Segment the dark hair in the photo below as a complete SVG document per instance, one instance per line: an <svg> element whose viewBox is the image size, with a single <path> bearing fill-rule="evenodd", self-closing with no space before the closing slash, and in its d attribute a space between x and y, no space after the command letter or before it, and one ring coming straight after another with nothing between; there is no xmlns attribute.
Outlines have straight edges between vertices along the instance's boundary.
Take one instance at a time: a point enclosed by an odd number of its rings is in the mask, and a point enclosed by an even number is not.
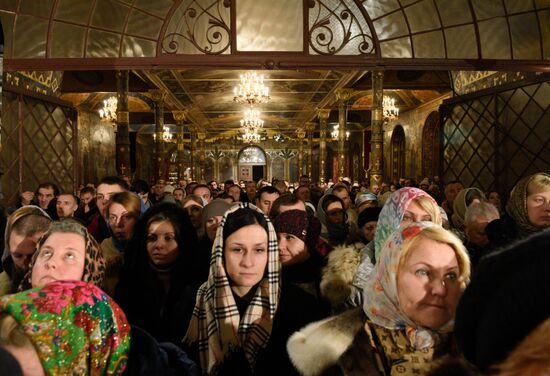
<svg viewBox="0 0 550 376"><path fill-rule="evenodd" d="M294 205L302 201L298 199L298 198L291 193L285 193L279 197L273 202L270 213L270 216L273 220L279 213L280 207L283 206L289 206Z"/></svg>
<svg viewBox="0 0 550 376"><path fill-rule="evenodd" d="M91 193L93 197L95 194L95 189L92 187L86 186L80 190L80 195L87 193Z"/></svg>
<svg viewBox="0 0 550 376"><path fill-rule="evenodd" d="M38 194L39 189L44 188L49 189L53 189L54 193L54 197L60 196L59 195L60 192L58 187L55 183L51 182L44 182L39 184L36 190L36 194Z"/></svg>
<svg viewBox="0 0 550 376"><path fill-rule="evenodd" d="M327 208L331 203L338 202L342 205L342 209L344 209L345 211L345 206L344 202L340 198L333 194L327 194L329 195L325 195L323 200L322 203L322 210L326 213Z"/></svg>
<svg viewBox="0 0 550 376"><path fill-rule="evenodd" d="M228 214L223 228L223 237L224 245L227 238L233 233L241 228L249 225L258 224L262 226L266 231L270 231L269 230L266 218L264 215L256 210L246 207L245 207Z"/></svg>
<svg viewBox="0 0 550 376"><path fill-rule="evenodd" d="M229 179L227 180L225 180L224 185L231 184L231 185L235 184L234 181L235 180Z"/></svg>
<svg viewBox="0 0 550 376"><path fill-rule="evenodd" d="M208 185L204 184L197 184L192 188L192 192L190 193L194 194L195 190L198 188L205 188L209 190L211 197L212 195L212 191L210 187Z"/></svg>
<svg viewBox="0 0 550 376"><path fill-rule="evenodd" d="M128 183L124 180L117 176L106 176L101 179L98 185L98 186L102 184L111 185L118 185L124 190L129 190L129 188Z"/></svg>
<svg viewBox="0 0 550 376"><path fill-rule="evenodd" d="M275 187L271 186L264 186L257 191L256 196L256 200L261 200L261 197L263 193L273 194L275 193L280 195L280 193Z"/></svg>
<svg viewBox="0 0 550 376"><path fill-rule="evenodd" d="M139 193L148 193L150 189L149 185L146 181L141 179L136 179L133 183L130 189L132 192Z"/></svg>

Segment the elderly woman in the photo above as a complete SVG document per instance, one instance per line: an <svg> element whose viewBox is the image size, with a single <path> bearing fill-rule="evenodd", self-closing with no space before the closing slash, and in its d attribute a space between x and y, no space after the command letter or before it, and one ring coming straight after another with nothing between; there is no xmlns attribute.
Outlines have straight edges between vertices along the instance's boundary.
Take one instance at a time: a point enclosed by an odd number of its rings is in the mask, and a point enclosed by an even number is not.
<svg viewBox="0 0 550 376"><path fill-rule="evenodd" d="M371 375L424 374L430 369L432 360L451 351L449 332L453 331L453 321L457 304L470 276L470 264L465 248L457 237L433 222L419 222L400 228L391 235L381 250L380 259L366 283L364 306L308 326L291 337L288 343L288 351L295 366L305 375L340 374L362 374Z"/></svg>
<svg viewBox="0 0 550 376"><path fill-rule="evenodd" d="M490 241L490 245L495 248L506 245L514 240L524 238L530 235L550 227L550 175L545 173L537 173L520 180L514 187L511 192L509 200L506 206L506 213L498 220L493 221L487 226L486 231Z"/></svg>
<svg viewBox="0 0 550 376"><path fill-rule="evenodd" d="M193 316L184 340L192 358L201 364L202 374L215 375L292 375L296 373L288 358L285 345L289 335L312 320L305 314L303 307L308 307L311 295L289 283L280 291L280 276L281 272L276 234L271 223L261 210L248 203L240 203L226 212L218 230L214 244L209 278L199 289Z"/></svg>
<svg viewBox="0 0 550 376"><path fill-rule="evenodd" d="M77 222L69 219L59 222L53 222L49 229L39 240L36 251L30 264L28 273L19 288L19 291L34 287L41 287L51 282L59 280L79 280L91 283L102 288L105 270L105 261L97 243L84 226Z"/></svg>
<svg viewBox="0 0 550 376"><path fill-rule="evenodd" d="M148 210L136 223L135 230L124 255L124 267L121 273L119 283L116 288L115 298L124 310L130 322L144 329L160 342L179 343L186 330L193 311L196 291L198 286L193 277L193 252L197 252L197 239L189 217L184 209L173 203L166 202L157 204Z"/></svg>
<svg viewBox="0 0 550 376"><path fill-rule="evenodd" d="M381 249L389 236L402 225L422 221L429 221L442 225L441 213L435 200L426 192L417 188L405 187L392 193L379 214L374 239L360 250L349 247L342 249L337 249L329 254L327 266L323 272L321 290L323 294L337 310L350 306L360 306L362 302L362 290L366 280L373 268L373 264L378 260Z"/></svg>
<svg viewBox="0 0 550 376"><path fill-rule="evenodd" d="M118 305L96 286L80 281L57 281L40 288L36 288L0 298L0 346L8 350L18 361L25 375L104 375L119 375L123 373L127 363L130 345L130 326Z"/></svg>
<svg viewBox="0 0 550 376"><path fill-rule="evenodd" d="M483 202L487 201L485 194L479 189L474 187L461 190L457 195L453 202L453 213L451 219L452 224L455 229L459 232L457 235L462 236L462 239L465 239L463 232L464 225L465 215L467 209L472 203L477 202Z"/></svg>

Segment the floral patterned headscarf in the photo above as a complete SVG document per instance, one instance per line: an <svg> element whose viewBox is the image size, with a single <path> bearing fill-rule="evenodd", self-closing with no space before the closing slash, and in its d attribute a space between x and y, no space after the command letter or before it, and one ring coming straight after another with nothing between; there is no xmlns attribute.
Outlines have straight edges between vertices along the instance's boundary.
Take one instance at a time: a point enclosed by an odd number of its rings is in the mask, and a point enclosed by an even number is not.
<svg viewBox="0 0 550 376"><path fill-rule="evenodd" d="M42 288L36 288L0 298L0 314L9 314L15 319L34 346L44 369L47 375L121 375L127 364L130 346L130 326L122 310L107 294L94 285L79 281L55 281Z"/></svg>
<svg viewBox="0 0 550 376"><path fill-rule="evenodd" d="M409 187L405 187L393 192L384 205L380 213L377 225L374 240L375 254L375 258L377 261L382 248L388 238L394 231L400 227L405 212L412 201L421 196L425 196L431 199L435 207L437 207L436 201L426 192L417 188ZM432 221L438 224L441 224L441 218L432 219Z"/></svg>
<svg viewBox="0 0 550 376"><path fill-rule="evenodd" d="M453 319L437 332L426 328L420 327L407 317L401 308L398 299L397 276L404 243L412 240L423 231L428 228L441 226L432 222L416 222L406 226L402 227L391 234L384 246L374 270L368 277L364 290L363 308L366 314L372 322L385 328L394 330L405 329L406 334L413 348L418 349L428 348L434 345L436 336L440 333L449 332L453 327Z"/></svg>

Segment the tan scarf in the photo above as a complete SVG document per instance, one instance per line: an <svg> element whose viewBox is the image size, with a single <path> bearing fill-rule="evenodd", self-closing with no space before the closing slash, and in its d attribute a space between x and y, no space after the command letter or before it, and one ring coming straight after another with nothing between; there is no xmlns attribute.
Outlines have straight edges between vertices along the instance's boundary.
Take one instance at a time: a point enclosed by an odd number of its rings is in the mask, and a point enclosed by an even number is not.
<svg viewBox="0 0 550 376"><path fill-rule="evenodd" d="M232 292L225 268L223 256L224 247L223 240L223 230L228 215L242 208L249 208L264 214L253 205L248 203L240 203L226 212L219 226L214 243L208 280L198 290L195 308L186 334L183 341L187 344L191 345L198 342L198 347L202 372L209 375L216 374L219 367L231 353L242 349L252 369L254 368L258 354L266 346L271 334L273 320L280 296L280 265L276 234L270 220L265 216L268 226L268 261L265 274L243 317L240 317Z"/></svg>
<svg viewBox="0 0 550 376"><path fill-rule="evenodd" d="M543 173L537 173L522 179L515 185L511 192L509 201L506 206L507 213L511 216L518 226L521 232L525 234L531 234L540 231L541 229L533 225L529 220L527 208L527 189L530 182L535 176L540 175L550 177L550 175Z"/></svg>

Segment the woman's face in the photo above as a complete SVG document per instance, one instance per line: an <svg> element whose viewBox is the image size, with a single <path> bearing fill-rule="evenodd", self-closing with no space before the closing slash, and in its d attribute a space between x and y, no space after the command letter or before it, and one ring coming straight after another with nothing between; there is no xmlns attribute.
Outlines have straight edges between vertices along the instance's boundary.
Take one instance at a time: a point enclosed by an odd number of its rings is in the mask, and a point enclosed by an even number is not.
<svg viewBox="0 0 550 376"><path fill-rule="evenodd" d="M27 271L32 257L36 250L36 245L41 236L46 232L42 231L37 232L31 236L26 236L18 234L14 231L12 231L9 236L9 241L10 253L15 266L20 270Z"/></svg>
<svg viewBox="0 0 550 376"><path fill-rule="evenodd" d="M501 201L500 196L498 192L492 191L494 192L490 192L488 197L488 201L492 204L498 209L500 210L501 205Z"/></svg>
<svg viewBox="0 0 550 376"><path fill-rule="evenodd" d="M535 226L541 228L550 226L550 190L545 192L533 193L527 197L527 206L528 218L531 223Z"/></svg>
<svg viewBox="0 0 550 376"><path fill-rule="evenodd" d="M259 224L244 226L227 237L224 248L224 255L226 271L231 283L232 288L239 296L243 296L250 291L250 289L262 280L267 263L268 257L268 238L266 230Z"/></svg>
<svg viewBox="0 0 550 376"><path fill-rule="evenodd" d="M280 259L283 266L293 265L307 260L310 256L304 241L295 236L291 234L285 233L277 233L278 241L278 246Z"/></svg>
<svg viewBox="0 0 550 376"><path fill-rule="evenodd" d="M326 213L327 217L331 222L340 224L345 222L345 212L341 203L339 202L332 202L327 206Z"/></svg>
<svg viewBox="0 0 550 376"><path fill-rule="evenodd" d="M73 233L64 233L58 232L50 235L39 249L37 257L32 270L31 283L33 287L41 287L51 282L58 280L81 280L84 271L85 257L86 252L85 247L85 240L81 235Z"/></svg>
<svg viewBox="0 0 550 376"><path fill-rule="evenodd" d="M373 240L376 232L377 222L378 221L370 221L366 223L365 223L362 228L364 238L369 242Z"/></svg>
<svg viewBox="0 0 550 376"><path fill-rule="evenodd" d="M180 253L173 225L168 221L157 221L151 223L148 228L146 242L147 251L151 261L155 266L162 267L171 265L176 261Z"/></svg>
<svg viewBox="0 0 550 376"><path fill-rule="evenodd" d="M457 304L462 292L461 282L459 278L459 267L455 252L452 247L447 244L437 242L433 240L421 237L413 244L406 257L405 261L398 270L397 281L398 300L401 310L407 317L418 325L433 329L438 329L454 318Z"/></svg>
<svg viewBox="0 0 550 376"><path fill-rule="evenodd" d="M207 219L206 224L206 231L208 238L212 241L214 240L219 224L223 217L224 216L214 216Z"/></svg>
<svg viewBox="0 0 550 376"><path fill-rule="evenodd" d="M406 209L401 222L402 225L409 224L414 222L427 221L432 221L431 215L427 212L414 200L413 200Z"/></svg>
<svg viewBox="0 0 550 376"><path fill-rule="evenodd" d="M136 218L129 214L128 210L120 203L112 203L109 207L108 219L110 227L116 239L120 241L126 241L130 239L132 232L134 226L136 222Z"/></svg>
<svg viewBox="0 0 550 376"><path fill-rule="evenodd" d="M197 203L197 202L190 200L185 203L183 207L186 209L194 228L196 229L200 229L202 225L202 210L203 210L202 206Z"/></svg>

